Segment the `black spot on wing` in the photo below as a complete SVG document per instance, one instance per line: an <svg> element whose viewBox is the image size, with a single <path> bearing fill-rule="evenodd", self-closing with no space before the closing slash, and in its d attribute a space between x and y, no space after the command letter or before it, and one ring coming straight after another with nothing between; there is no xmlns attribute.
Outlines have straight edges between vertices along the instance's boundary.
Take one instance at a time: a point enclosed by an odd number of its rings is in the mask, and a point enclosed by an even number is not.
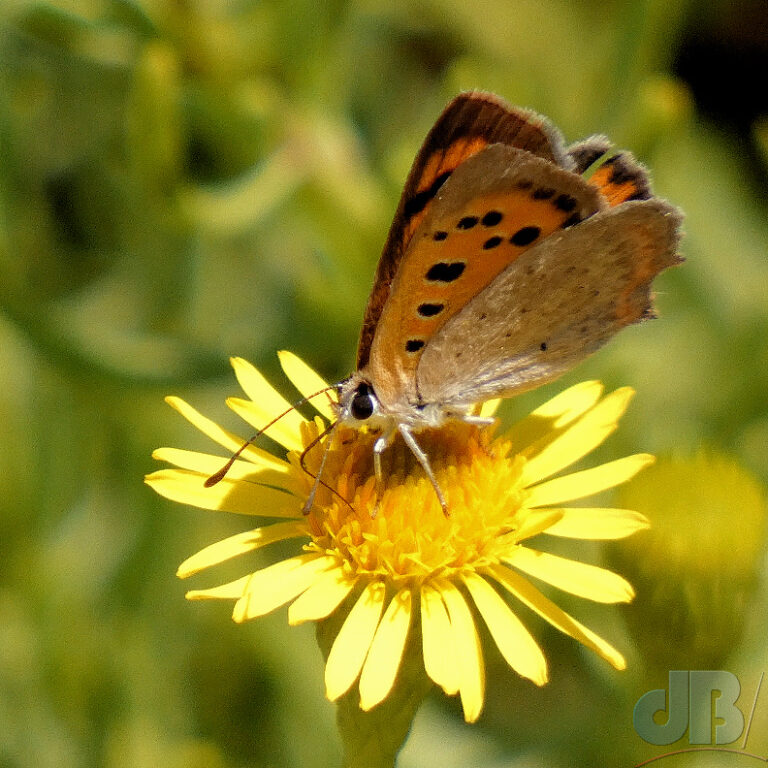
<svg viewBox="0 0 768 768"><path fill-rule="evenodd" d="M514 233L510 239L510 243L519 247L527 246L534 242L541 235L541 229L537 226L526 226Z"/></svg>
<svg viewBox="0 0 768 768"><path fill-rule="evenodd" d="M479 218L476 216L466 216L459 220L457 224L457 229L467 230L472 228L478 224Z"/></svg>
<svg viewBox="0 0 768 768"><path fill-rule="evenodd" d="M651 198L651 194L647 172L627 153L623 152L612 156L605 161L604 165L611 168L609 179L610 184L620 185L630 182L636 186L636 190L629 199L643 200Z"/></svg>
<svg viewBox="0 0 768 768"><path fill-rule="evenodd" d="M497 247L502 242L502 238L499 236L493 236L484 242L483 249L488 250Z"/></svg>
<svg viewBox="0 0 768 768"><path fill-rule="evenodd" d="M582 174L599 159L609 151L610 147L610 143L603 137L595 136L571 146L568 152L574 163L574 172L578 174Z"/></svg>
<svg viewBox="0 0 768 768"><path fill-rule="evenodd" d="M412 353L420 350L424 346L425 342L420 339L411 339L406 342L405 348L407 352Z"/></svg>
<svg viewBox="0 0 768 768"><path fill-rule="evenodd" d="M452 282L459 278L464 271L466 266L465 262L438 262L431 267L426 274L426 279L430 281L447 282Z"/></svg>
<svg viewBox="0 0 768 768"><path fill-rule="evenodd" d="M481 220L482 226L490 227L495 226L500 223L503 217L502 213L494 210L486 213Z"/></svg>
<svg viewBox="0 0 768 768"><path fill-rule="evenodd" d="M555 207L564 212L569 213L575 209L577 205L577 200L572 196L565 194L560 194L554 201Z"/></svg>
<svg viewBox="0 0 768 768"><path fill-rule="evenodd" d="M561 227L565 229L580 223L582 219L579 213L577 212L566 218Z"/></svg>
<svg viewBox="0 0 768 768"><path fill-rule="evenodd" d="M417 311L420 316L425 317L432 317L438 314L443 310L445 305L441 303L424 303L419 305Z"/></svg>
<svg viewBox="0 0 768 768"><path fill-rule="evenodd" d="M418 192L405 203L404 210L404 215L409 218L421 212L435 196L440 188L450 176L453 171L446 171L439 175L427 189Z"/></svg>
<svg viewBox="0 0 768 768"><path fill-rule="evenodd" d="M635 179L635 174L621 153L612 156L605 161L604 166L610 166L611 170L609 181L612 184L621 184Z"/></svg>

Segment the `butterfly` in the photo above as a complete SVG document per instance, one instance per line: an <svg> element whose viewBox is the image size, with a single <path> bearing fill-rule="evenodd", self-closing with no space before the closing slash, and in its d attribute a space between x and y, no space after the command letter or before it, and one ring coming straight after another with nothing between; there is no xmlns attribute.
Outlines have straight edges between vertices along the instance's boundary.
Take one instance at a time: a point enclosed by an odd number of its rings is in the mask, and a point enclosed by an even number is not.
<svg viewBox="0 0 768 768"><path fill-rule="evenodd" d="M610 153L611 142L599 135L566 147L559 131L544 118L528 110L508 106L496 95L475 91L460 94L450 102L428 134L411 168L378 265L359 340L356 372L337 386L338 418L319 439L339 425L378 430L373 450L375 476L381 489L383 452L399 433L431 481L444 512L449 514L445 499L416 434L455 419L479 425L491 422L475 414L474 405L487 399L512 396L555 379L594 352L625 326L654 316L650 286L657 273L683 260L677 254L682 214L678 209L653 195L646 170L627 152ZM322 461L303 511L310 512L323 469ZM227 466L205 484L220 480Z"/></svg>
<svg viewBox="0 0 768 768"><path fill-rule="evenodd" d="M457 419L472 423L489 423L473 413L474 404L492 398L512 396L557 378L599 348L623 327L654 316L650 286L658 272L683 260L677 254L682 216L678 209L652 195L646 170L627 152L611 153L607 138L595 136L566 148L559 132L546 119L527 110L510 107L493 94L468 91L450 102L426 137L409 174L377 268L359 340L356 372L339 386L339 423L348 426L369 426L382 431L374 445L374 471L381 482L381 454L399 432L431 481L445 512L446 502L414 433Z"/></svg>

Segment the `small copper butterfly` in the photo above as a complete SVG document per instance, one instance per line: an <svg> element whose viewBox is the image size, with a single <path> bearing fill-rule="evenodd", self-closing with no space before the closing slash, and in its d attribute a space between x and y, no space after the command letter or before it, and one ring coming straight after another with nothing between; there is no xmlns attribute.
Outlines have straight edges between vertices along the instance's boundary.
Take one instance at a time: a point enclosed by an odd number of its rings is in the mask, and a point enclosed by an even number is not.
<svg viewBox="0 0 768 768"><path fill-rule="evenodd" d="M340 422L347 425L371 425L382 429L374 449L377 478L381 478L380 454L399 431L432 481L444 509L445 501L413 433L451 420L483 421L472 413L473 405L486 399L513 395L554 379L591 354L624 326L653 316L650 283L661 270L682 261L676 253L682 216L678 209L652 195L646 171L627 152L609 153L610 143L600 135L565 148L560 133L543 118L527 110L511 108L493 94L472 92L459 95L449 104L430 131L412 166L379 263L360 335L356 373L340 385Z"/></svg>
<svg viewBox="0 0 768 768"><path fill-rule="evenodd" d="M356 372L338 386L339 424L381 430L374 446L374 468L380 485L382 477L381 454L399 432L430 479L446 515L446 502L414 433L457 419L472 423L489 423L473 413L473 405L488 399L513 395L554 379L588 356L626 325L654 316L650 286L658 272L681 261L676 251L680 236L681 211L651 193L647 171L627 152L610 153L609 140L599 135L566 147L559 132L546 119L527 110L510 107L492 93L470 92L459 95L448 105L426 137L409 174L377 268L359 340ZM311 509L314 492L304 508Z"/></svg>

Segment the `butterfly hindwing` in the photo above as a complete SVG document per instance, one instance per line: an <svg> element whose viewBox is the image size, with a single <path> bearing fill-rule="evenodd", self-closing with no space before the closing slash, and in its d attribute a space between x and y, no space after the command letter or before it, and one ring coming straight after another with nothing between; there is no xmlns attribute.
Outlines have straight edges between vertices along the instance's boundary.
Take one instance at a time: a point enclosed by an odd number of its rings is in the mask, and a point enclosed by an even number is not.
<svg viewBox="0 0 768 768"><path fill-rule="evenodd" d="M623 151L614 154L603 162L590 177L589 183L598 188L610 206L614 207L628 201L650 199L652 195L647 171L634 158L631 153Z"/></svg>
<svg viewBox="0 0 768 768"><path fill-rule="evenodd" d="M598 134L587 139L574 143L568 147L567 153L573 165L572 169L574 173L582 174L607 154L611 147L611 142L604 136Z"/></svg>
<svg viewBox="0 0 768 768"><path fill-rule="evenodd" d="M556 165L571 168L573 161L564 149L561 135L545 119L525 110L509 107L495 95L479 92L470 92L459 95L448 105L427 136L413 164L377 268L373 289L367 305L358 348L358 369L367 364L374 332L401 260L415 232L427 214L440 189L461 164L491 144L502 144L523 149Z"/></svg>
<svg viewBox="0 0 768 768"><path fill-rule="evenodd" d="M437 332L423 350L416 375L419 394L424 401L459 406L498 396L504 396L537 386L562 374L594 351L625 326L643 319L651 310L650 283L660 271L680 261L676 254L681 216L675 207L657 199L625 203L601 212L577 226L555 234L524 253Z"/></svg>
<svg viewBox="0 0 768 768"><path fill-rule="evenodd" d="M580 177L526 151L495 143L469 158L457 168L431 204L399 264L372 343L369 365L379 396L386 402L404 398L412 403L424 396L417 390L416 371L422 353L428 350L434 335L524 253L557 232L572 227L597 213L605 204L596 188Z"/></svg>

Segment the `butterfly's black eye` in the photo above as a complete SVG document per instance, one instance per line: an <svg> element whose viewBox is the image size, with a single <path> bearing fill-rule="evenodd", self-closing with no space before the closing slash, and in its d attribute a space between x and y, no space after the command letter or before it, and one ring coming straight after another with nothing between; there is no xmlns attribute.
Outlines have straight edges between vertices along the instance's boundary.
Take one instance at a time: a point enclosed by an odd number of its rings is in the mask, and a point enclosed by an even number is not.
<svg viewBox="0 0 768 768"><path fill-rule="evenodd" d="M366 420L374 413L375 405L374 397L370 388L367 384L361 383L351 401L350 410L353 417L360 421Z"/></svg>

